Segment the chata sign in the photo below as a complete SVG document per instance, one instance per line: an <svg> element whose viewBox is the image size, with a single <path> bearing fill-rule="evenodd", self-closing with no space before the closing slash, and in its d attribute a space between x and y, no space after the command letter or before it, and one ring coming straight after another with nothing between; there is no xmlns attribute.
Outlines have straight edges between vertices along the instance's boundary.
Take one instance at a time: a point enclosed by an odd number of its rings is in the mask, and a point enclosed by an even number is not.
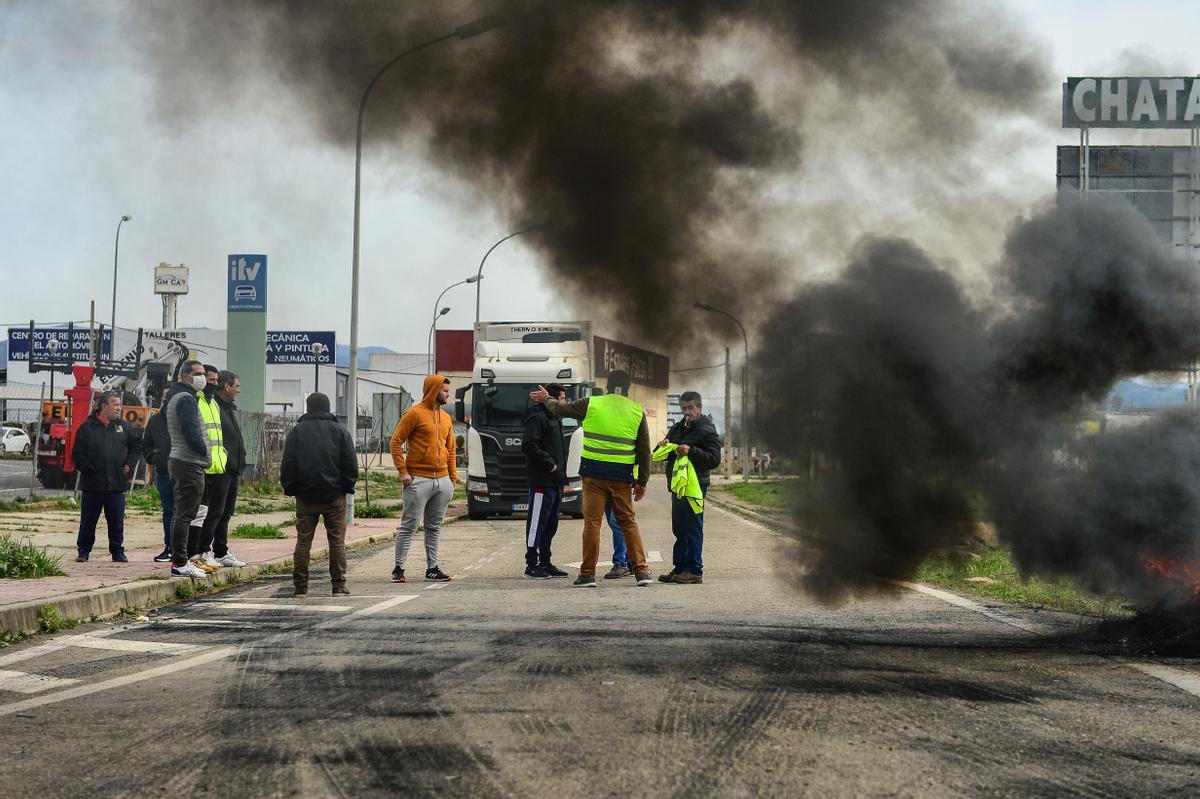
<svg viewBox="0 0 1200 799"><path fill-rule="evenodd" d="M1200 128L1200 77L1070 77L1063 85L1063 128Z"/></svg>

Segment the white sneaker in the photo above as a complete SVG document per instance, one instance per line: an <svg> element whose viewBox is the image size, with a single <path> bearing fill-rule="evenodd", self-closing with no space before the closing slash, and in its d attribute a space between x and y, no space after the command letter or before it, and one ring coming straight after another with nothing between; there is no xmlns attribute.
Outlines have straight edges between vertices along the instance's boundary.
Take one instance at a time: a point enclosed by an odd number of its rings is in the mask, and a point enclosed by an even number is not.
<svg viewBox="0 0 1200 799"><path fill-rule="evenodd" d="M235 568L244 567L246 563L237 558L232 552L227 552L226 555L216 560L216 564L226 567L231 567Z"/></svg>
<svg viewBox="0 0 1200 799"><path fill-rule="evenodd" d="M223 565L217 558L216 560L214 553L210 550L202 555L204 563L210 566L219 567Z"/></svg>
<svg viewBox="0 0 1200 799"><path fill-rule="evenodd" d="M171 577L181 577L202 578L207 576L206 572L195 565L193 562L190 561L182 566L171 566Z"/></svg>

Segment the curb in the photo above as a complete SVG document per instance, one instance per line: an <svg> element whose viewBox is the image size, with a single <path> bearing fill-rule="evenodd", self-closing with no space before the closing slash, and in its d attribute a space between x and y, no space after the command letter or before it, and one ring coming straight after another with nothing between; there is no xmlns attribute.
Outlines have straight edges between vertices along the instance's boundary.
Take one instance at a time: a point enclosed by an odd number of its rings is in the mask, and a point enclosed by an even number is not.
<svg viewBox="0 0 1200 799"><path fill-rule="evenodd" d="M793 534L797 531L794 526L785 521L773 516L767 515L724 499L719 499L708 495L704 502L713 504L726 511L749 518L776 530Z"/></svg>
<svg viewBox="0 0 1200 799"><path fill-rule="evenodd" d="M249 582L261 576L276 574L292 566L292 556L285 556L239 568L226 568L202 578L175 577L143 579L121 584L12 604L0 608L0 634L32 634L41 631L37 616L49 604L63 620L80 622L106 620L120 615L123 610L161 606L192 598L178 594L178 589L187 584L195 594ZM384 534L365 537L347 543L346 550L352 552L394 540L394 530ZM328 559L328 547L311 551L312 562ZM467 516L463 513L445 517L444 524L454 523Z"/></svg>

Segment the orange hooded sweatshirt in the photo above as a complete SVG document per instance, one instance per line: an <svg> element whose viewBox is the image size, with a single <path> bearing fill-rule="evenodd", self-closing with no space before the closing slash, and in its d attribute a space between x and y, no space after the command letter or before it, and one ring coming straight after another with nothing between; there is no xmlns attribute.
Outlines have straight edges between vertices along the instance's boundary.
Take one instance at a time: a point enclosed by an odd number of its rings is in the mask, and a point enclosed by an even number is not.
<svg viewBox="0 0 1200 799"><path fill-rule="evenodd" d="M424 379L422 400L407 410L401 417L390 440L390 449L395 466L401 476L408 475L435 478L449 476L453 483L457 481L454 432L452 418L438 405L437 397L446 379L440 375L431 375ZM407 441L407 457L402 449Z"/></svg>

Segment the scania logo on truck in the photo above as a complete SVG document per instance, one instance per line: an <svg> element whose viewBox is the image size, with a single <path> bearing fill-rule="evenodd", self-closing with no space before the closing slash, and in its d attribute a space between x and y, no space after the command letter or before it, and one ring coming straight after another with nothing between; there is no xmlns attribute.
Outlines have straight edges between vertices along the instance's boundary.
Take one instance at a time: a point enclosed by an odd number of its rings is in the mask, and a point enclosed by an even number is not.
<svg viewBox="0 0 1200 799"><path fill-rule="evenodd" d="M517 446L521 446L522 442L521 438L510 437L505 439L505 445L514 447Z"/></svg>

